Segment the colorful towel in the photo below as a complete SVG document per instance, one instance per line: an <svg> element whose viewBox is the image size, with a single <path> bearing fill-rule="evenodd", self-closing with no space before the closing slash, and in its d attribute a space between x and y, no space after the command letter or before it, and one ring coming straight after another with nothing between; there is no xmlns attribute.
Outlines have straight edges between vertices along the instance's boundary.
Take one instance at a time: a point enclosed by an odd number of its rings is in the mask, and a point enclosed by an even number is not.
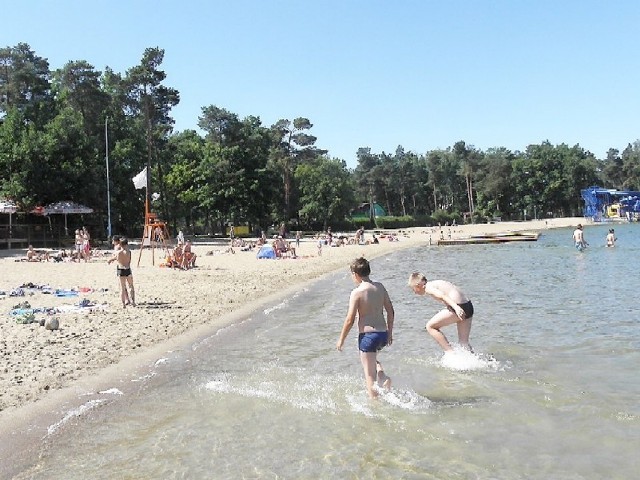
<svg viewBox="0 0 640 480"><path fill-rule="evenodd" d="M71 297L78 296L78 291L73 290L69 290L57 289L55 292L55 296L60 297Z"/></svg>

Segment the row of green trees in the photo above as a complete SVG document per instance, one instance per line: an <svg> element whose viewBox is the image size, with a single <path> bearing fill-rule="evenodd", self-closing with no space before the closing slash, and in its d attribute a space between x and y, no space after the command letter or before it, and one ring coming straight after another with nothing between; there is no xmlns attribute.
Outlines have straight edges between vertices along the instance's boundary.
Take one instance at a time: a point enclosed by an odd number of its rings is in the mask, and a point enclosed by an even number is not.
<svg viewBox="0 0 640 480"><path fill-rule="evenodd" d="M307 118L283 119L270 126L263 126L258 116L239 117L234 113L214 105L202 107L197 130L174 132L171 111L180 101L179 91L165 84L166 74L161 68L165 52L159 48L146 48L139 64L120 74L107 67L102 73L86 61L72 61L52 72L46 59L39 56L26 43L0 49L0 197L15 201L24 209L70 199L96 209L96 234L107 231L107 154L113 231L127 233L139 232L146 190L135 190L131 179L146 166L151 166L151 193L156 193L153 209L174 226L204 233L222 232L228 222L245 222L261 228L284 221L315 229L342 222L352 209L362 202L379 202L392 215L425 222L468 214L472 220L497 216L504 218L581 214L580 188L596 184L613 188L638 189L640 185L640 143L629 144L621 154L613 148L601 161L579 146L541 144L529 146L522 152L499 148L481 151L461 141L449 148L418 154L398 147L394 154L372 152L369 148L358 149L355 170L316 145L318 139L310 133L313 125Z"/></svg>

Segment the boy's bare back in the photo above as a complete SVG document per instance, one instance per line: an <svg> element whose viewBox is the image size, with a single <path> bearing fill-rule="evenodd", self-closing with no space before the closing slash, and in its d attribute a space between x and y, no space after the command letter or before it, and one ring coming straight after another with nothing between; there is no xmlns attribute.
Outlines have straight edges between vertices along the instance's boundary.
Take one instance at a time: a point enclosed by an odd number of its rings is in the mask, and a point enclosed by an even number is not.
<svg viewBox="0 0 640 480"><path fill-rule="evenodd" d="M352 291L352 302L355 302L355 306L358 316L358 326L360 332L367 331L385 331L387 328L383 310L390 308L391 303L387 292L384 286L379 282L369 282L361 282L360 285Z"/></svg>
<svg viewBox="0 0 640 480"><path fill-rule="evenodd" d="M465 303L469 301L467 297L460 289L450 282L443 280L433 280L427 282L425 286L425 293L437 297L435 294L439 293L445 295L458 304Z"/></svg>

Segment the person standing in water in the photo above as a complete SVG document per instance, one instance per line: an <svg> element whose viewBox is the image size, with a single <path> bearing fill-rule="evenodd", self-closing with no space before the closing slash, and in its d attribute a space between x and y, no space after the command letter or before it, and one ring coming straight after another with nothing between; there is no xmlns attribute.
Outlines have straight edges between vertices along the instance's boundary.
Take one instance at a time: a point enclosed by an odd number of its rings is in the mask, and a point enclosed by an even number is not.
<svg viewBox="0 0 640 480"><path fill-rule="evenodd" d="M579 223L577 227L574 231L573 234L573 239L577 250L582 251L588 244L585 239L584 237L583 226Z"/></svg>
<svg viewBox="0 0 640 480"><path fill-rule="evenodd" d="M117 267L116 272L120 281L121 293L121 298L124 309L128 305L136 306L135 299L135 291L133 283L133 278L131 268L131 252L129 248L127 239L123 237L118 242L119 248L116 247L113 257L108 260L108 265L115 261L117 262ZM114 240L114 248L115 246L115 238ZM127 286L129 287L129 291L127 290Z"/></svg>
<svg viewBox="0 0 640 480"><path fill-rule="evenodd" d="M384 347L393 343L394 308L387 291L382 283L370 280L370 263L362 257L355 260L350 266L352 278L356 286L351 292L348 310L341 333L336 345L338 351L342 350L344 342L354 323L358 317L358 346L360 353L360 358L366 380L368 393L370 398L376 398L378 394L374 387L376 383L387 390L391 389L391 380L385 373L381 364L377 360L377 353Z"/></svg>
<svg viewBox="0 0 640 480"><path fill-rule="evenodd" d="M472 319L474 312L473 304L461 290L450 282L443 280L435 280L427 281L426 276L418 272L414 272L409 277L408 286L418 295L428 295L444 304L446 308L435 314L426 324L426 330L432 336L445 352L453 350L445 335L441 332L441 328L455 323L457 327L459 344L464 348L472 352L469 341Z"/></svg>
<svg viewBox="0 0 640 480"><path fill-rule="evenodd" d="M617 239L615 235L614 229L610 229L607 235L606 240L606 246L609 247L614 247Z"/></svg>

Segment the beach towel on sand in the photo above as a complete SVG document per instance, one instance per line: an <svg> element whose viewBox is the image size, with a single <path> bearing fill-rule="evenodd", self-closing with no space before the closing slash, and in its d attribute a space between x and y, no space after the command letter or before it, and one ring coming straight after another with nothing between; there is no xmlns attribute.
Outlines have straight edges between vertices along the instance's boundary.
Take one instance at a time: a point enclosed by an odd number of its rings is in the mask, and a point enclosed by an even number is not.
<svg viewBox="0 0 640 480"><path fill-rule="evenodd" d="M78 291L72 290L67 290L59 289L55 291L55 296L60 297L71 297L78 296Z"/></svg>

